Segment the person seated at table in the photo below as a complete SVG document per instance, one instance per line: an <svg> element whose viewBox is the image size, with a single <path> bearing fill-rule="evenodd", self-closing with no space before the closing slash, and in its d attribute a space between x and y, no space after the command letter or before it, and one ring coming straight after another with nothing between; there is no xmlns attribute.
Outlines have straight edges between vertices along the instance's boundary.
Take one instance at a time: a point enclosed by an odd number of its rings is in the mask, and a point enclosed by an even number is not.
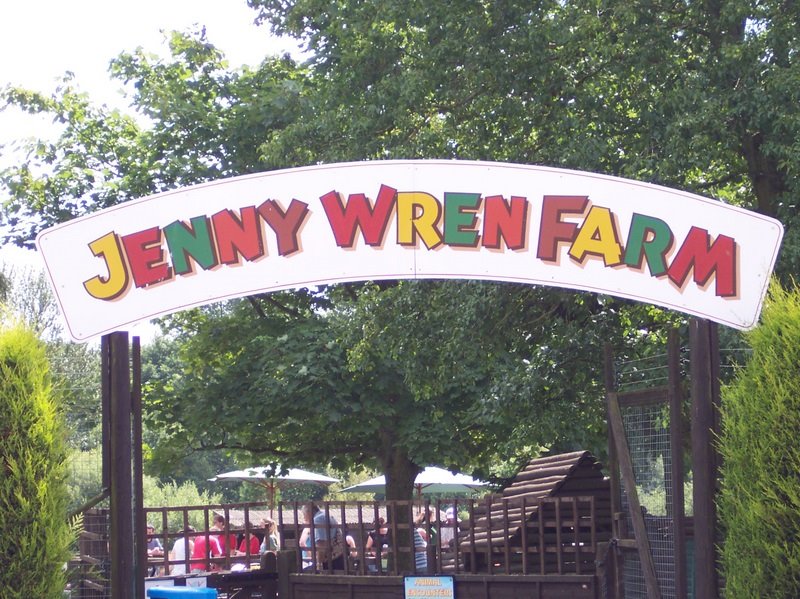
<svg viewBox="0 0 800 599"><path fill-rule="evenodd" d="M208 557L220 557L223 553L217 536L202 534L195 538L193 549L191 554L192 558L190 563L192 573L209 571ZM214 571L219 569L219 565L215 563L211 565L210 571Z"/></svg>
<svg viewBox="0 0 800 599"><path fill-rule="evenodd" d="M348 533L345 537L345 541L347 548L347 554L351 559L352 567L356 570L359 566L359 554L356 542L353 536Z"/></svg>
<svg viewBox="0 0 800 599"><path fill-rule="evenodd" d="M237 555L247 555L249 550L249 556L259 556L260 544L258 536L252 530L247 538L243 537L238 548Z"/></svg>
<svg viewBox="0 0 800 599"><path fill-rule="evenodd" d="M353 557L357 557L358 553L357 550L357 546L355 540L353 536L348 533L345 537L345 541L348 548L348 554Z"/></svg>
<svg viewBox="0 0 800 599"><path fill-rule="evenodd" d="M186 536L182 536L175 539L172 548L169 553L169 560L172 562L180 562L171 565L170 574L177 575L186 574L185 558L192 555L194 544L194 538ZM188 526L185 532L196 532L192 526ZM178 534L183 534L185 530L180 530Z"/></svg>
<svg viewBox="0 0 800 599"><path fill-rule="evenodd" d="M428 573L427 548L427 543L422 536L419 528L414 528L414 535L415 559L415 567L416 573L421 574Z"/></svg>
<svg viewBox="0 0 800 599"><path fill-rule="evenodd" d="M147 524L147 531L148 538L147 547L147 554L151 557L156 557L163 556L163 547L158 537L155 536L155 529L153 525Z"/></svg>
<svg viewBox="0 0 800 599"><path fill-rule="evenodd" d="M368 536L365 547L365 551L376 551L377 549L381 549L389 544L390 536L390 532L387 523L383 517L379 517L374 524L374 529L368 532Z"/></svg>
<svg viewBox="0 0 800 599"><path fill-rule="evenodd" d="M453 548L455 540L455 531L459 521L454 507L449 507L446 511L446 520L441 529L441 533L440 537L441 541L441 546L443 550L448 550Z"/></svg>
<svg viewBox="0 0 800 599"><path fill-rule="evenodd" d="M316 568L320 570L344 570L344 539L342 530L334 516L322 511L315 503L311 502L304 507L304 515L308 523L313 524L313 531L312 548L315 553Z"/></svg>
<svg viewBox="0 0 800 599"><path fill-rule="evenodd" d="M378 517L374 524L375 528L369 532L365 546L365 555L373 558L366 563L369 571L374 572L378 570L376 559L381 559L381 556L386 554L391 543L391 535L386 520L382 517Z"/></svg>
<svg viewBox="0 0 800 599"><path fill-rule="evenodd" d="M262 520L261 524L265 531L264 537L259 548L259 552L263 554L269 551L277 551L279 547L279 541L277 533L277 527L275 521L269 518L266 518Z"/></svg>
<svg viewBox="0 0 800 599"><path fill-rule="evenodd" d="M148 523L146 529L148 537L147 546L147 552L148 558L155 557L163 557L164 553L163 547L158 537L155 536L155 529L153 525ZM148 570L148 576L154 576L157 572L157 566L151 566Z"/></svg>
<svg viewBox="0 0 800 599"><path fill-rule="evenodd" d="M436 545L438 532L438 519L435 510L432 506L428 506L428 510L419 512L415 518L415 523L424 541L434 546Z"/></svg>
<svg viewBox="0 0 800 599"><path fill-rule="evenodd" d="M298 547L301 548L301 555L302 567L304 570L312 565L311 558L311 545L310 528L306 526L302 531L298 543Z"/></svg>
<svg viewBox="0 0 800 599"><path fill-rule="evenodd" d="M224 534L226 521L225 517L221 514L215 514L213 518L213 524L209 530L221 531L223 534L217 535L218 541L224 555L234 555L238 545L236 541L236 535L232 533Z"/></svg>

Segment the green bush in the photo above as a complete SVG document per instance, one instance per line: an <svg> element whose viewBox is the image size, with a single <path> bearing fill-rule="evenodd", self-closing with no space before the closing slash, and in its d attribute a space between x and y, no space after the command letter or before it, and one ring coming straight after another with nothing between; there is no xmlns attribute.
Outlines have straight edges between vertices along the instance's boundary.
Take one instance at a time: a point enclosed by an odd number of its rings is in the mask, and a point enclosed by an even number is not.
<svg viewBox="0 0 800 599"><path fill-rule="evenodd" d="M800 598L800 444L797 440L800 434L800 295L796 288L789 291L773 285L759 326L746 336L754 354L732 383L723 389L720 449L723 459L719 513L724 533L721 553L723 574L726 582L726 596L730 599Z"/></svg>
<svg viewBox="0 0 800 599"><path fill-rule="evenodd" d="M178 484L173 482L161 483L158 479L145 475L143 481L144 505L150 507L206 506L222 503L222 495L206 492L200 492L194 482L185 482ZM181 511L169 511L167 521L169 531L176 532L183 528L183 517ZM189 511L188 518L191 525L200 530L205 529L205 518L203 509ZM158 531L162 529L161 514L150 514L148 518Z"/></svg>
<svg viewBox="0 0 800 599"><path fill-rule="evenodd" d="M20 326L0 326L0 557L0 595L6 599L54 599L62 596L66 578L65 565L69 558L69 547L73 537L67 518L67 493L65 483L66 449L62 416L56 408L51 391L45 349L32 332Z"/></svg>

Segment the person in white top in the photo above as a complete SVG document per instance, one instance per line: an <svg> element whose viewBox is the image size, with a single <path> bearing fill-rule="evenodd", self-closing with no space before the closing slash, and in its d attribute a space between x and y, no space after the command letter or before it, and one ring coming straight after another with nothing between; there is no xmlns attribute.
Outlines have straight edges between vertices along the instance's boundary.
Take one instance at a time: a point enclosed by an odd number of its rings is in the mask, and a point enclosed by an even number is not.
<svg viewBox="0 0 800 599"><path fill-rule="evenodd" d="M170 562L177 561L181 563L172 564L170 571L171 575L186 574L186 570L185 559L187 555L191 557L194 544L193 538L182 536L176 539L169 553L169 558ZM189 526L186 530L186 532L196 532L193 527ZM180 533L185 531L181 530Z"/></svg>

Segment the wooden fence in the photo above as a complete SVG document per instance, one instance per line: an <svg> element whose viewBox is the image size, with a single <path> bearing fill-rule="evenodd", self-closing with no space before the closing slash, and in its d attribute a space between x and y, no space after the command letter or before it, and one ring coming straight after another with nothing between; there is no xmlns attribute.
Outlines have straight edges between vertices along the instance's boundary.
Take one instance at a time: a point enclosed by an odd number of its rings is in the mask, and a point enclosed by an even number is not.
<svg viewBox="0 0 800 599"><path fill-rule="evenodd" d="M302 504L284 502L272 512L278 527L280 549L294 551L297 572L355 575L448 574L594 574L598 544L610 539L610 517L605 506L599 510L596 496L585 496L530 498L500 498L477 501L465 499L422 503L405 501L381 502L322 502L318 506L325 516L321 519L324 532L303 517ZM261 537L266 531L260 522L267 512L264 502L224 505L146 508L148 521L156 527L155 537L160 539L165 551L163 556L147 560L151 571L166 575L175 564L182 563L187 573L196 567L207 569L188 555L182 560L171 560L168 551L177 539L192 540L216 535L236 538L236 546L251 534ZM207 552L204 558L210 571L226 571L259 567L260 556L252 552L248 542L241 553L230 551L218 557ZM341 563L327 562L318 563L317 539L331 536L338 527L353 544L345 546L345 558ZM388 532L380 545L367 550L367 540L381 518L385 520ZM452 541L445 546L436 541L420 547L419 537L439 540L448 527L452 527ZM450 526L444 520L445 507L454 507L462 520ZM209 530L215 514L224 515L226 522L224 531ZM204 525L193 532L187 532L190 520L197 521L198 510ZM298 545L305 528L309 539L306 546ZM182 533L173 524L176 520L183 522ZM425 560L414 559L420 551L424 552ZM421 514L433 513L433 518L419 518Z"/></svg>

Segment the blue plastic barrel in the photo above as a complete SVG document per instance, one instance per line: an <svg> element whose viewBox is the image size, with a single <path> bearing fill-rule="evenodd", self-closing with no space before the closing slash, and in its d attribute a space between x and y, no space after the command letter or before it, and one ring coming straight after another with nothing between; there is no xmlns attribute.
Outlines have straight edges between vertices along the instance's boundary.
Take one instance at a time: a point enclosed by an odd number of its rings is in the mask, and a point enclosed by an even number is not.
<svg viewBox="0 0 800 599"><path fill-rule="evenodd" d="M217 599L218 595L217 590L212 588L188 587L152 587L147 590L147 597L151 599L180 599L184 598L189 599Z"/></svg>

